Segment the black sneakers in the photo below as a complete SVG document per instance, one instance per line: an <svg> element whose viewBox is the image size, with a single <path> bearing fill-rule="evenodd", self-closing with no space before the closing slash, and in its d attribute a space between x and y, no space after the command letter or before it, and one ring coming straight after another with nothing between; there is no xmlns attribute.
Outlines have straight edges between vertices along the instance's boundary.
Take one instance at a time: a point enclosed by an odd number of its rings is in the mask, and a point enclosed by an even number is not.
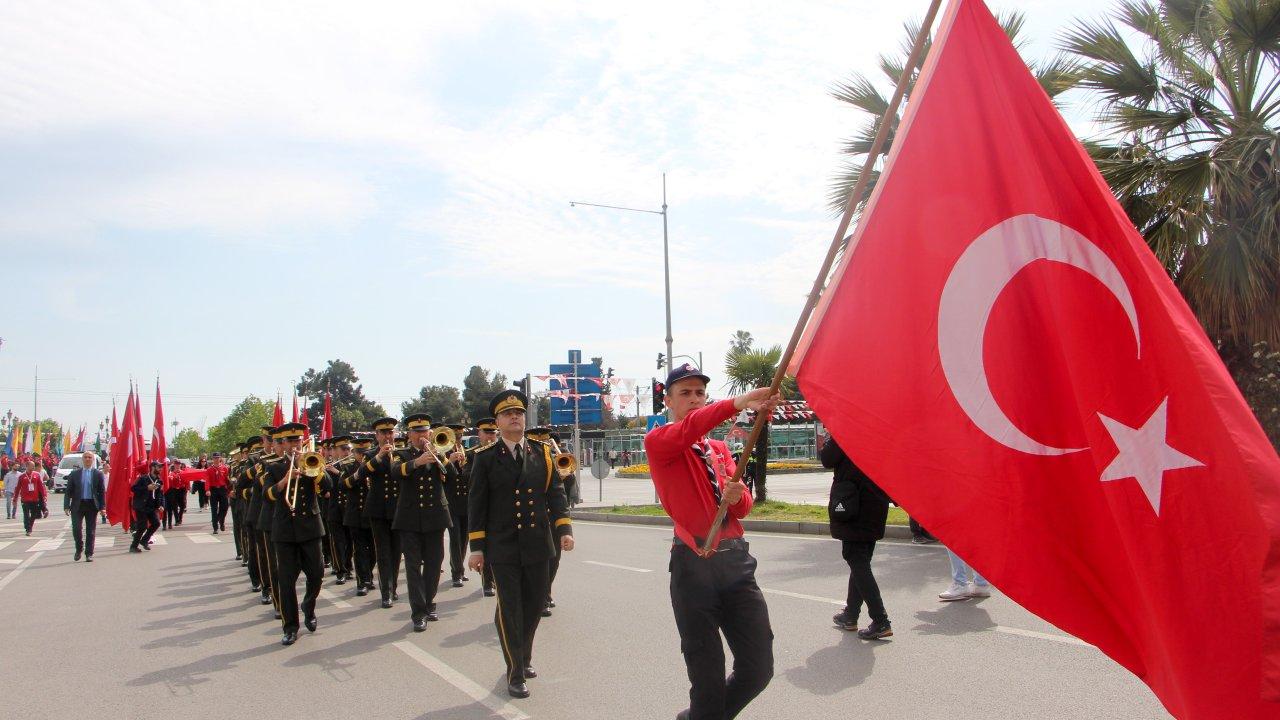
<svg viewBox="0 0 1280 720"><path fill-rule="evenodd" d="M893 635L891 624L887 621L873 621L868 627L857 632L859 638L866 640L879 640Z"/></svg>
<svg viewBox="0 0 1280 720"><path fill-rule="evenodd" d="M858 629L857 626L858 617L850 613L847 608L833 616L833 621L838 628L847 631L854 631Z"/></svg>

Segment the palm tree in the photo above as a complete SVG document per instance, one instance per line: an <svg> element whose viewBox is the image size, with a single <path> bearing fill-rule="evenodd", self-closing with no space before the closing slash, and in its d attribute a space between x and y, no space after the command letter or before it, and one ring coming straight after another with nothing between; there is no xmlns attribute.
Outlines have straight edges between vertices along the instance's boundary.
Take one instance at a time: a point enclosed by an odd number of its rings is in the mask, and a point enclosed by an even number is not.
<svg viewBox="0 0 1280 720"><path fill-rule="evenodd" d="M870 77L857 72L830 91L833 97L871 115L858 133L844 142L841 153L850 157L834 179L829 194L829 207L837 214L842 213L860 177L866 156L888 111L889 99L911 54L911 49L920 30L920 20L910 20L904 26L904 38L896 56L880 55L879 68L888 79L890 94L885 96ZM1070 65L1064 58L1056 58L1045 63L1029 66L1051 98L1071 87ZM1021 48L1019 38L1025 23L1025 16L1017 11L1000 14L998 21L1017 48ZM926 52L921 54L921 61L913 69L904 98L908 103L931 42L931 36L925 43ZM902 118L900 112L890 119L891 124L884 149L886 157ZM860 211L878 181L880 171L876 168L863 196L858 202Z"/></svg>
<svg viewBox="0 0 1280 720"><path fill-rule="evenodd" d="M1243 387L1242 376L1265 351L1257 342L1280 348L1280 132L1280 0L1124 0L1109 19L1079 22L1064 35L1061 46L1076 59L1071 78L1100 101L1100 118L1108 137L1086 144L1112 190L1173 279Z"/></svg>
<svg viewBox="0 0 1280 720"><path fill-rule="evenodd" d="M767 350L752 348L743 350L731 349L726 355L725 365L730 393L736 395L756 388L769 386L772 382L782 355L782 347L777 344ZM755 498L762 502L767 499L766 482L769 436L769 424L765 423L753 452L756 467ZM788 385L794 385L794 380L788 377L782 389L785 397Z"/></svg>

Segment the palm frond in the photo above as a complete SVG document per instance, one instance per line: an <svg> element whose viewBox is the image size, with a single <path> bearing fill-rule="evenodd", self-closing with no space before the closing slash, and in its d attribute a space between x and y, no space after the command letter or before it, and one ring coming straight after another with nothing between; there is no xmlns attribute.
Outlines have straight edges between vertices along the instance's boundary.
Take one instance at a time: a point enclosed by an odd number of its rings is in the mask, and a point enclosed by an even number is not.
<svg viewBox="0 0 1280 720"><path fill-rule="evenodd" d="M861 74L857 74L838 84L829 92L834 98L875 116L883 115L888 109L888 100L881 94L870 80Z"/></svg>

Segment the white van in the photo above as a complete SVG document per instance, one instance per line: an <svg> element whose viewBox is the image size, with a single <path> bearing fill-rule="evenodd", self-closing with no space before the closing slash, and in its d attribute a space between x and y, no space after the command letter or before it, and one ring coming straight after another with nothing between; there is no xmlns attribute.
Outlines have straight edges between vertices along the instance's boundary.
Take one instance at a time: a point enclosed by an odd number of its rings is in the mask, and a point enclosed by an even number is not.
<svg viewBox="0 0 1280 720"><path fill-rule="evenodd" d="M67 454L62 457L55 471L52 481L52 490L56 493L64 492L67 481L67 478L72 471L82 466L81 461L82 453ZM95 459L95 466L98 465L99 460Z"/></svg>

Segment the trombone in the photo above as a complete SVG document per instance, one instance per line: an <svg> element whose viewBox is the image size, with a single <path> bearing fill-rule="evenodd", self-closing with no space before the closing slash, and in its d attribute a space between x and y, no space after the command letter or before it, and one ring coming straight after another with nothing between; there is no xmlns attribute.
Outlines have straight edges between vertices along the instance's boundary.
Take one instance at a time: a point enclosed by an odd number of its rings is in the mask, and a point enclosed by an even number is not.
<svg viewBox="0 0 1280 720"><path fill-rule="evenodd" d="M449 464L448 455L457 443L456 433L450 428L446 426L440 426L431 432L425 451L431 453L442 470Z"/></svg>
<svg viewBox="0 0 1280 720"><path fill-rule="evenodd" d="M555 439L548 438L554 452L554 456L553 461L557 472L562 480L570 476L578 470L578 463L576 457L571 453L562 452L562 451Z"/></svg>
<svg viewBox="0 0 1280 720"><path fill-rule="evenodd" d="M284 498L286 505L290 510L294 510L297 500L298 489L301 484L301 477L294 478L295 467L300 471L299 475L304 475L316 481L325 471L326 463L322 455L314 449L314 437L310 437L305 450L291 455L289 467L286 476L287 483Z"/></svg>

